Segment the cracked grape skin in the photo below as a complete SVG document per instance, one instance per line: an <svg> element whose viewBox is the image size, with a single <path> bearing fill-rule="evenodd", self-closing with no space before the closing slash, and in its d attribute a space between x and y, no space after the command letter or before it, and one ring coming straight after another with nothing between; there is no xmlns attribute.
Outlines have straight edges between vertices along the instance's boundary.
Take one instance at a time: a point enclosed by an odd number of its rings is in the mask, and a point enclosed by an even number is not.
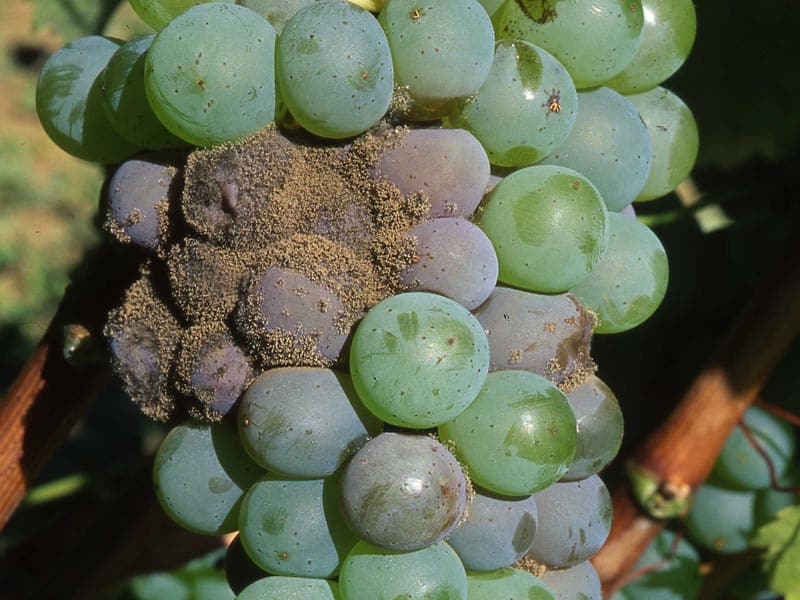
<svg viewBox="0 0 800 600"><path fill-rule="evenodd" d="M359 324L353 337L350 355L351 374L357 393L368 409L385 422L414 429L430 428L453 418L465 409L477 396L488 372L489 350L486 335L476 318L458 303L442 296L424 292L412 292L389 297L373 307Z"/></svg>
<svg viewBox="0 0 800 600"><path fill-rule="evenodd" d="M524 371L507 370L490 373L477 399L460 416L438 427L441 440L454 444L456 456L467 466L471 479L477 484L496 493L511 496L526 496L546 488L561 478L567 471L575 455L577 435L575 418L564 394L552 383L538 375Z"/></svg>

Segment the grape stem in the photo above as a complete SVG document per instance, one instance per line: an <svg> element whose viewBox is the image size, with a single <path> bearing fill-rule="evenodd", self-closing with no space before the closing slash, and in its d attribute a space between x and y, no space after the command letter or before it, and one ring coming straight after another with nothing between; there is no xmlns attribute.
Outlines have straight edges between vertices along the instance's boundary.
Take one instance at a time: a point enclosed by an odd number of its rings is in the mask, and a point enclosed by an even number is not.
<svg viewBox="0 0 800 600"><path fill-rule="evenodd" d="M773 461L762 445L755 436L750 428L741 417L738 424L749 443L755 449L765 462L769 473L771 487L774 491L800 495L800 488L796 487L781 485L778 479Z"/></svg>
<svg viewBox="0 0 800 600"><path fill-rule="evenodd" d="M757 291L736 320L715 355L695 380L668 418L645 441L635 452L630 463L632 470L644 473L657 490L688 489L690 495L702 484L710 472L725 441L749 405L753 403L769 375L800 330L800 247L797 247ZM641 554L666 523L635 501L630 482L626 481L613 492L613 521L608 541L592 561L597 569L606 590L612 589L626 576Z"/></svg>
<svg viewBox="0 0 800 600"><path fill-rule="evenodd" d="M782 408L759 398L755 400L754 404L796 427L800 427L800 416L793 414L793 413Z"/></svg>
<svg viewBox="0 0 800 600"><path fill-rule="evenodd" d="M605 592L606 596L611 597L623 587L631 582L659 569L668 564L676 554L681 540L683 539L684 533L682 530L677 530L675 534L668 550L660 560L642 566L629 572L620 578L610 587Z"/></svg>

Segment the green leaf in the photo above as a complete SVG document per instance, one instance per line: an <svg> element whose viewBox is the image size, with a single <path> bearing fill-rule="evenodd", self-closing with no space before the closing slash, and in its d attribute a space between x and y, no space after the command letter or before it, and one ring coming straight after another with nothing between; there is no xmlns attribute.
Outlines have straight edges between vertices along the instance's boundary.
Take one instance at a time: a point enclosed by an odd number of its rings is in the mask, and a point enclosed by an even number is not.
<svg viewBox="0 0 800 600"><path fill-rule="evenodd" d="M786 600L800 600L800 505L793 505L785 508L778 512L775 520L761 527L752 541L753 546L765 549L764 561L763 565L768 574L772 591L784 594Z"/></svg>
<svg viewBox="0 0 800 600"><path fill-rule="evenodd" d="M54 28L56 32L66 40L71 40L83 36L102 33L106 23L121 0L103 0L88 2L84 0L33 0L34 8L34 14L33 25L35 29L50 25Z"/></svg>

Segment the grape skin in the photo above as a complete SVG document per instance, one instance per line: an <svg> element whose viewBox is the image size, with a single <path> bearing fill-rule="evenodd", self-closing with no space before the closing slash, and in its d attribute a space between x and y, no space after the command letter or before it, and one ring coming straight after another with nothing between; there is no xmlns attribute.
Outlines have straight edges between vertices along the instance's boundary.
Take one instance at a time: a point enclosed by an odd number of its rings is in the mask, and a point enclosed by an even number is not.
<svg viewBox="0 0 800 600"><path fill-rule="evenodd" d="M567 569L559 570L549 569L541 576L541 580L554 592L557 600L602 600L601 582L598 574L591 562L585 561Z"/></svg>

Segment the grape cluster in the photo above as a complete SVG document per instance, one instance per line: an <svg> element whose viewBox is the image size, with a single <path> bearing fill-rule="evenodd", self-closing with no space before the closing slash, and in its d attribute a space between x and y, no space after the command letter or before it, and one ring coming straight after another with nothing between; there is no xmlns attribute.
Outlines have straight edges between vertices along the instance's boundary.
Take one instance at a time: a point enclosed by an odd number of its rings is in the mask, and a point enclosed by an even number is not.
<svg viewBox="0 0 800 600"><path fill-rule="evenodd" d="M619 450L623 426L617 398L597 376L590 352L592 334L626 331L650 317L666 294L667 255L653 231L635 219L630 204L667 194L690 172L698 148L692 114L675 94L657 86L680 66L694 39L694 11L690 0L603 0L573 2L508 0L395 0L362 6L340 0L242 0L235 2L131 0L134 9L157 33L126 42L94 36L72 41L46 61L39 83L36 108L54 142L83 159L119 164L106 186L106 231L141 256L140 276L109 316L105 330L115 371L133 400L151 417L175 424L154 459L154 486L165 512L187 529L207 536L239 531L225 561L230 584L239 597L368 600L379 598L600 598L599 581L588 559L601 548L610 529L611 497L598 475Z"/></svg>

